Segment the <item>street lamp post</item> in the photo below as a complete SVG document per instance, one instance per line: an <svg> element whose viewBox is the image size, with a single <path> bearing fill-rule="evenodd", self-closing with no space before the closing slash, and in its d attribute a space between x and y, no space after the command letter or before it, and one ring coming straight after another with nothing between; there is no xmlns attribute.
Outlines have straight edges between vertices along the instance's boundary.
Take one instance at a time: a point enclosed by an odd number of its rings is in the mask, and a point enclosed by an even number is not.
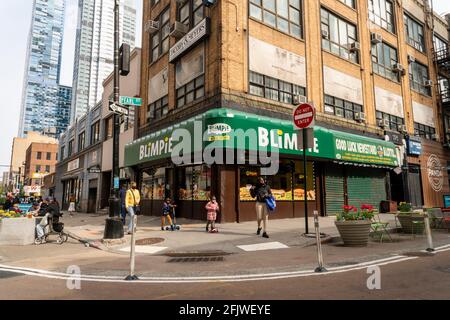
<svg viewBox="0 0 450 320"><path fill-rule="evenodd" d="M111 189L109 201L109 216L106 220L104 235L104 239L120 239L124 237L124 233L122 220L120 218L120 202L118 193L119 189L119 180L120 176L119 165L119 145L120 123L119 115L115 113L113 117L114 124L113 145L113 157L111 181ZM115 0L114 13L114 103L119 105L120 91L120 81L119 50L120 39L119 38L119 18L120 0Z"/></svg>

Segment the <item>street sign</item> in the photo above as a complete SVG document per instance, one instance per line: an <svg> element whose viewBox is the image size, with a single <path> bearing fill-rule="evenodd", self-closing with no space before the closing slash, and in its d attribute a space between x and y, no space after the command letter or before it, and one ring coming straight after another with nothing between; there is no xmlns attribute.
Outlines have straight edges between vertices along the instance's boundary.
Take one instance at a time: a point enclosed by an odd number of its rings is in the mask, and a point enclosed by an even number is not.
<svg viewBox="0 0 450 320"><path fill-rule="evenodd" d="M110 111L111 111L117 114L122 115L128 116L129 114L129 109L123 106L114 104L115 103L110 103L110 108L109 106Z"/></svg>
<svg viewBox="0 0 450 320"><path fill-rule="evenodd" d="M120 99L120 104L123 105L135 106L139 107L142 106L142 99L140 98L136 98L124 96L121 96Z"/></svg>
<svg viewBox="0 0 450 320"><path fill-rule="evenodd" d="M306 104L302 104L296 108L293 115L293 119L295 126L299 129L304 129L314 125L315 113L315 109L313 105L308 103L304 103Z"/></svg>
<svg viewBox="0 0 450 320"><path fill-rule="evenodd" d="M98 167L93 167L89 169L89 173L94 174L100 174L102 172L100 168Z"/></svg>

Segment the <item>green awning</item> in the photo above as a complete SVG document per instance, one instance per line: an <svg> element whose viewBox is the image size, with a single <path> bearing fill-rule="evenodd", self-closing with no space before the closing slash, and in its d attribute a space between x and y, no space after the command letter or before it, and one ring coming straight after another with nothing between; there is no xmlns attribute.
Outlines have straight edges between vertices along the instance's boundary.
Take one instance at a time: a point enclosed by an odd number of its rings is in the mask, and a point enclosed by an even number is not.
<svg viewBox="0 0 450 320"><path fill-rule="evenodd" d="M197 154L212 147L219 148L228 148L252 151L258 151L263 150L280 152L280 154L297 155L302 154L297 142L297 133L291 121L277 119L223 108L209 110L203 114L154 133L128 144L125 148L125 165L129 167L153 161L171 157L172 152L182 149ZM324 128L317 125L314 129L315 139L314 148L307 150L307 154L312 157L329 159L344 163L356 163L381 166L398 167L398 162L396 146L391 142ZM188 139L178 139L180 135Z"/></svg>

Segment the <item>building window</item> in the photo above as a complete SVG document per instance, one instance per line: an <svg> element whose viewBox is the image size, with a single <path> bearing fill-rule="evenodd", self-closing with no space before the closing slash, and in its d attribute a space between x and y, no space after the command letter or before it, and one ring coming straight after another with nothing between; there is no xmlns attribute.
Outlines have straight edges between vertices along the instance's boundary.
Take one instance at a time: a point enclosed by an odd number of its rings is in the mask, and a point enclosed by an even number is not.
<svg viewBox="0 0 450 320"><path fill-rule="evenodd" d="M251 17L263 22L266 24L283 32L298 38L302 38L302 22L301 5L300 0L250 0L250 6L249 11Z"/></svg>
<svg viewBox="0 0 450 320"><path fill-rule="evenodd" d="M46 160L51 160L51 153L49 152L47 152L46 156Z"/></svg>
<svg viewBox="0 0 450 320"><path fill-rule="evenodd" d="M414 135L417 136L430 140L436 140L434 135L436 134L436 129L432 127L421 124L415 122L414 125Z"/></svg>
<svg viewBox="0 0 450 320"><path fill-rule="evenodd" d="M394 5L392 1L388 0L369 0L369 19L376 24L380 26L391 33L395 33Z"/></svg>
<svg viewBox="0 0 450 320"><path fill-rule="evenodd" d="M41 165L36 165L35 172L38 173L41 171Z"/></svg>
<svg viewBox="0 0 450 320"><path fill-rule="evenodd" d="M397 49L393 48L385 43L379 43L372 46L372 58L373 72L381 76L397 82L399 81L399 74L393 71L393 66L398 62Z"/></svg>
<svg viewBox="0 0 450 320"><path fill-rule="evenodd" d="M68 150L68 157L72 156L73 152L73 147L74 141L73 139L69 141Z"/></svg>
<svg viewBox="0 0 450 320"><path fill-rule="evenodd" d="M355 9L356 7L356 0L339 0L348 6Z"/></svg>
<svg viewBox="0 0 450 320"><path fill-rule="evenodd" d="M60 161L63 161L64 160L65 146L62 146L60 152Z"/></svg>
<svg viewBox="0 0 450 320"><path fill-rule="evenodd" d="M170 7L166 8L160 15L156 21L160 22L159 23L159 30L152 35L150 39L151 51L151 62L155 62L161 56L166 53L169 49L170 17Z"/></svg>
<svg viewBox="0 0 450 320"><path fill-rule="evenodd" d="M417 91L422 94L431 96L431 89L430 87L426 85L426 83L429 79L428 67L417 62L411 62L409 66L410 85L412 89Z"/></svg>
<svg viewBox="0 0 450 320"><path fill-rule="evenodd" d="M250 72L250 94L266 98L271 100L278 101L284 103L293 104L293 96L298 95L305 96L306 92L305 88L300 86L283 81L251 71Z"/></svg>
<svg viewBox="0 0 450 320"><path fill-rule="evenodd" d="M321 9L321 31L328 34L328 36L322 36L322 45L323 49L355 63L359 63L359 55L357 51L353 52L350 52L350 45L357 42L357 37L356 26L350 23L349 23L324 9Z"/></svg>
<svg viewBox="0 0 450 320"><path fill-rule="evenodd" d="M436 52L447 52L448 45L447 41L443 40L443 39L436 35L434 35L433 40L434 44L434 48Z"/></svg>
<svg viewBox="0 0 450 320"><path fill-rule="evenodd" d="M176 106L179 108L196 100L204 96L205 94L205 79L204 75L200 75L202 76L196 78L185 85L176 90L177 98L177 102Z"/></svg>
<svg viewBox="0 0 450 320"><path fill-rule="evenodd" d="M42 152L37 152L37 154L36 159L41 160L42 158Z"/></svg>
<svg viewBox="0 0 450 320"><path fill-rule="evenodd" d="M409 15L405 14L404 16L405 30L407 40L408 44L409 44L418 50L422 52L425 52L425 45L424 32L423 25L421 24L411 17Z"/></svg>
<svg viewBox="0 0 450 320"><path fill-rule="evenodd" d="M203 20L204 16L204 6L202 0L189 0L179 7L178 14L178 21L188 26L190 30L192 28Z"/></svg>
<svg viewBox="0 0 450 320"><path fill-rule="evenodd" d="M384 121L382 120L386 120L389 122L389 126L385 129L389 129L389 130L401 132L402 131L402 127L404 124L404 119L394 115L388 114L377 110L376 114L377 122Z"/></svg>
<svg viewBox="0 0 450 320"><path fill-rule="evenodd" d="M357 104L341 99L331 96L325 94L325 112L329 114L348 119L355 120L355 113L364 111L362 105Z"/></svg>
<svg viewBox="0 0 450 320"><path fill-rule="evenodd" d="M78 139L78 152L81 152L85 147L85 132L81 132L83 133L79 134Z"/></svg>
<svg viewBox="0 0 450 320"><path fill-rule="evenodd" d="M111 138L113 138L113 125L114 117L112 116L105 120L105 140L107 140Z"/></svg>
<svg viewBox="0 0 450 320"><path fill-rule="evenodd" d="M100 141L100 121L98 121L92 125L91 128L91 145L96 143Z"/></svg>
<svg viewBox="0 0 450 320"><path fill-rule="evenodd" d="M147 122L149 122L153 120L157 120L162 118L167 115L169 111L168 104L168 96L166 96L161 99L154 102L148 106L147 113Z"/></svg>
<svg viewBox="0 0 450 320"><path fill-rule="evenodd" d="M45 171L46 173L50 173L50 166L48 165L46 165L46 170Z"/></svg>

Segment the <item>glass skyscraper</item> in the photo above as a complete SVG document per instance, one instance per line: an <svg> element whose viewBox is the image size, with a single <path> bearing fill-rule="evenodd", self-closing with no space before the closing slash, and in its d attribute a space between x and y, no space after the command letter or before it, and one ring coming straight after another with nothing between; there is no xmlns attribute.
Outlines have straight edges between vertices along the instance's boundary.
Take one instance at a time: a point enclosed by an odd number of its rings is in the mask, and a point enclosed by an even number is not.
<svg viewBox="0 0 450 320"><path fill-rule="evenodd" d="M62 50L62 43L64 30L65 0L33 0L33 6L31 28L29 34L23 91L21 112L19 128L19 137L25 137L29 131L42 132L56 130L57 134L65 130L64 126L68 119L62 119L61 112L59 109L59 100L60 86L59 86Z"/></svg>
<svg viewBox="0 0 450 320"><path fill-rule="evenodd" d="M70 119L71 123L84 114L101 100L103 91L103 82L111 73L114 67L113 63L114 51L114 6L115 0L105 0L101 1L89 0L79 0L79 16L75 52L75 56L73 78L73 94ZM135 0L120 0L120 42L129 44L133 49L135 45L136 12Z"/></svg>

